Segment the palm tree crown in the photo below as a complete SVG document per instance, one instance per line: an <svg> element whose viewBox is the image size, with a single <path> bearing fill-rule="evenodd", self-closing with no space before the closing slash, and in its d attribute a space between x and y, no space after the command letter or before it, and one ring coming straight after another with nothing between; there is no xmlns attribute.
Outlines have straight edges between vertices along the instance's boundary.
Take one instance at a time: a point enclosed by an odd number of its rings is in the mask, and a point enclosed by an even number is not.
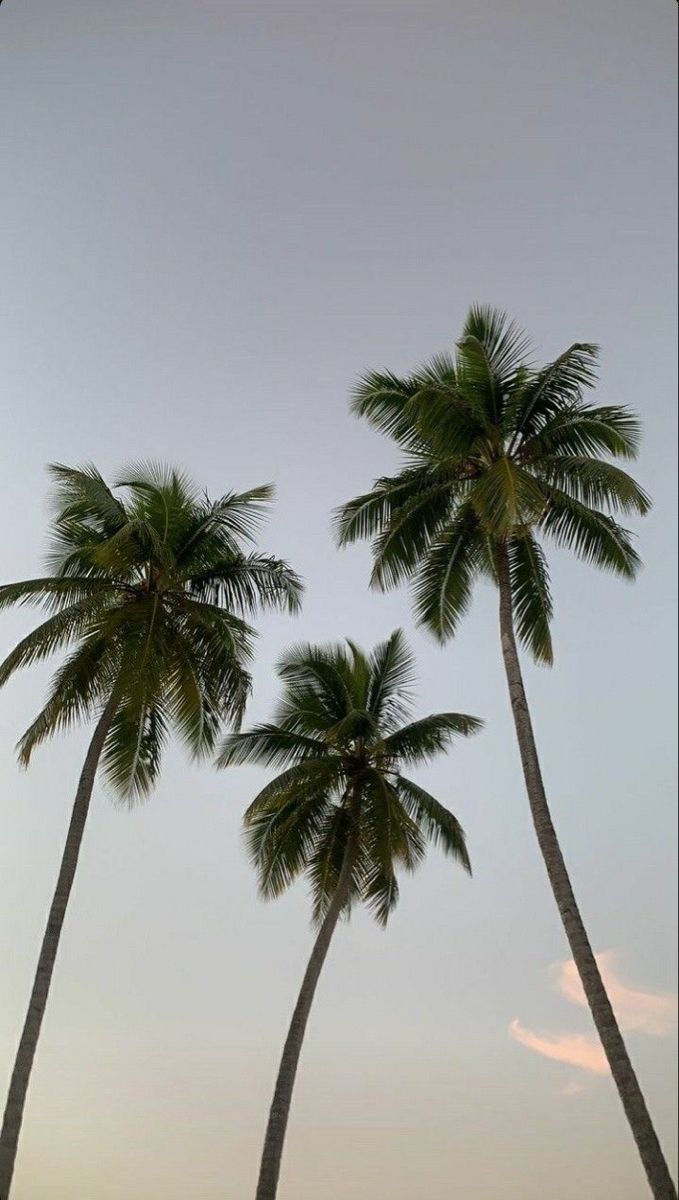
<svg viewBox="0 0 679 1200"><path fill-rule="evenodd" d="M68 647L70 652L55 674L47 702L19 743L21 761L27 765L34 748L57 731L90 717L116 696L115 714L105 740L102 761L108 779L119 795L130 798L144 794L157 779L161 753L172 725L195 756L211 752L223 721L239 722L250 687L248 667L254 631L245 619L260 606L299 607L301 582L284 562L247 550L273 492L268 485L210 501L179 471L143 464L132 467L111 490L94 467L75 469L59 465L50 468L55 488L48 576L0 587L0 607L35 602L52 614L13 650L0 667L0 687L15 671Z"/></svg>
<svg viewBox="0 0 679 1200"><path fill-rule="evenodd" d="M343 506L336 518L340 543L370 537L374 551L373 585L385 589L412 578L416 617L442 641L452 635L469 604L474 580L484 574L497 580L499 547L507 555L517 635L538 660L552 662L550 627L552 604L543 540L571 549L582 559L631 579L640 564L629 532L616 521L618 514L646 513L651 505L647 494L610 458L634 459L639 441L639 424L627 407L586 404L583 393L594 384L598 347L576 342L549 365L537 369L528 362L529 345L525 335L500 312L486 307L471 308L454 356L440 355L406 379L387 373L368 373L357 385L352 409L395 439L406 457L398 475L377 479L372 489Z"/></svg>
<svg viewBox="0 0 679 1200"><path fill-rule="evenodd" d="M398 900L397 865L413 871L422 858L429 839L470 870L463 831L453 814L429 793L401 773L402 766L417 766L445 748L454 735L469 735L481 727L479 720L457 713L434 714L410 723L413 660L400 630L368 655L350 641L343 645L295 647L277 666L285 688L274 722L227 736L219 764L260 763L285 769L256 796L245 816L249 847L264 897L276 897L304 872L311 886L314 918L320 923L335 895L344 864L352 860L345 911L356 901L363 901L382 924Z"/></svg>

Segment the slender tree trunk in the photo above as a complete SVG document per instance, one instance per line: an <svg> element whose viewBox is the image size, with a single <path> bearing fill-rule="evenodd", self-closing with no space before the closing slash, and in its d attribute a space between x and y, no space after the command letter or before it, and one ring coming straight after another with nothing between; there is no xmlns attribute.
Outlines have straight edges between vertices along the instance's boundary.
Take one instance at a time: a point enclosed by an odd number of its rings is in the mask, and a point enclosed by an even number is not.
<svg viewBox="0 0 679 1200"><path fill-rule="evenodd" d="M596 961L574 894L548 806L520 665L514 630L509 565L506 551L501 551L498 562L498 578L500 594L500 620L502 651L525 781L535 829L553 892L571 950L595 1024L636 1143L655 1200L677 1200L677 1192L673 1182Z"/></svg>
<svg viewBox="0 0 679 1200"><path fill-rule="evenodd" d="M255 1200L276 1200L281 1161L296 1074L309 1014L317 985L336 925L349 894L351 875L355 857L355 842L353 838L349 843L335 893L317 936L305 974L284 1047L268 1121Z"/></svg>
<svg viewBox="0 0 679 1200"><path fill-rule="evenodd" d="M32 1067L48 997L53 970L69 898L76 870L80 848L100 755L117 706L117 698L111 697L95 728L87 753L78 784L60 869L37 966L26 1018L15 1060L0 1136L0 1200L8 1200L16 1158L16 1154Z"/></svg>

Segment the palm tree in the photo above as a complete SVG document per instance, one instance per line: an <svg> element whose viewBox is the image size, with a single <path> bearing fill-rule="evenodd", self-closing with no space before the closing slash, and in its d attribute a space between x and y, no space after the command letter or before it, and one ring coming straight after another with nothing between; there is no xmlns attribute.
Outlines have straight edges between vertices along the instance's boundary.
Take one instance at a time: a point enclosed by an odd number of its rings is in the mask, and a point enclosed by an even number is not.
<svg viewBox="0 0 679 1200"><path fill-rule="evenodd" d="M529 344L524 334L499 311L475 306L469 313L455 356L439 355L406 379L389 373L369 373L359 381L352 410L395 440L405 458L397 475L377 479L370 491L346 504L336 516L340 544L371 538L375 557L371 585L384 590L410 579L417 621L445 643L470 604L474 580L485 575L498 586L502 652L525 781L536 833L555 899L595 1023L656 1200L676 1199L676 1192L597 965L573 892L547 802L517 650L517 639L539 662L552 663L550 628L552 601L543 541L571 550L585 561L631 580L640 564L629 533L616 519L619 514L645 514L650 500L632 478L610 460L635 458L639 439L639 422L626 407L586 404L584 394L595 382L597 346L575 343L549 365L537 369L527 359Z"/></svg>
<svg viewBox="0 0 679 1200"><path fill-rule="evenodd" d="M277 897L303 873L310 884L317 935L284 1046L266 1132L256 1200L275 1200L295 1077L313 997L337 922L358 900L363 902L383 926L398 900L397 865L412 871L423 858L429 840L470 870L464 836L456 817L427 791L401 774L400 765L417 766L443 750L454 735L469 735L481 726L479 720L456 713L443 713L406 723L410 713L414 661L399 630L367 656L353 643L317 647L304 644L292 650L277 667L285 688L274 722L228 736L218 763L223 766L253 762L284 769L257 796L244 816L249 850L264 898Z"/></svg>
<svg viewBox="0 0 679 1200"><path fill-rule="evenodd" d="M0 1140L0 1199L8 1199L32 1066L98 765L119 797L131 801L146 794L158 779L163 748L173 728L195 758L211 753L224 722L239 723L250 686L248 670L254 631L245 619L263 605L298 609L301 583L284 562L248 550L273 490L268 485L210 502L182 473L151 465L134 466L117 486L124 494L116 496L95 468L73 469L59 465L50 468L56 489L48 576L0 587L0 607L36 602L51 615L18 644L0 667L0 687L18 670L68 647L70 652L56 672L45 706L18 743L20 762L27 767L34 749L52 735L83 721L97 720L77 788L63 856L10 1084Z"/></svg>

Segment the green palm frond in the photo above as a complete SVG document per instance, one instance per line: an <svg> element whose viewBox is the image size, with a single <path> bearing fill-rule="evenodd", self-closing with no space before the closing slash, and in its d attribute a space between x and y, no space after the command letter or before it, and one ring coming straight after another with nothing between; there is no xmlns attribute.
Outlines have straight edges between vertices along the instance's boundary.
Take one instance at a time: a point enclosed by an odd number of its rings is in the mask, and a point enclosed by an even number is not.
<svg viewBox="0 0 679 1200"><path fill-rule="evenodd" d="M282 609L292 613L298 612L301 606L303 586L299 577L283 560L257 555L234 555L230 558L219 561L203 571L189 576L187 580L188 590L194 598L222 606L242 614L251 615L262 609Z"/></svg>
<svg viewBox="0 0 679 1200"><path fill-rule="evenodd" d="M477 345L483 348L486 368L499 383L513 379L517 370L522 367L531 348L531 342L525 331L515 322L510 320L505 312L488 305L474 304L469 310L460 340L456 343L466 365L466 356L470 345L475 356Z"/></svg>
<svg viewBox="0 0 679 1200"><path fill-rule="evenodd" d="M371 585L386 590L398 586L409 577L428 544L435 536L450 513L453 501L449 484L441 483L424 491L396 510L373 542L374 563L371 578Z"/></svg>
<svg viewBox="0 0 679 1200"><path fill-rule="evenodd" d="M509 567L515 625L519 641L531 651L536 661L551 665L553 656L550 626L553 611L548 570L545 555L533 535L527 532L524 536L512 539L508 544Z"/></svg>
<svg viewBox="0 0 679 1200"><path fill-rule="evenodd" d="M397 864L412 872L423 859L426 851L426 840L417 824L408 814L402 805L392 780L378 769L372 768L365 773L362 788L362 831L369 859L380 865L386 874Z"/></svg>
<svg viewBox="0 0 679 1200"><path fill-rule="evenodd" d="M640 560L633 546L630 532L617 524L613 518L585 505L562 492L552 489L548 508L541 522L541 530L558 545L569 548L582 560L630 579L634 578L640 565Z"/></svg>
<svg viewBox="0 0 679 1200"><path fill-rule="evenodd" d="M391 731L395 724L407 719L411 711L415 681L415 662L402 630L396 629L390 637L376 647L370 656L371 676L367 694L367 706L385 732Z"/></svg>
<svg viewBox="0 0 679 1200"><path fill-rule="evenodd" d="M480 568L479 520L469 504L459 508L455 517L430 545L419 566L413 582L413 603L418 622L430 630L439 641L444 641L455 633L458 623L470 606L473 584Z"/></svg>
<svg viewBox="0 0 679 1200"><path fill-rule="evenodd" d="M366 872L360 892L362 900L380 926L385 927L391 914L397 906L400 895L398 881L393 869L385 869L380 862L372 862Z"/></svg>
<svg viewBox="0 0 679 1200"><path fill-rule="evenodd" d="M260 894L267 899L275 899L292 884L307 867L309 856L313 854L320 835L327 825L331 809L323 790L314 790L307 787L302 797L287 792L271 798L267 805L261 804L247 812L245 831L249 856L257 871Z"/></svg>
<svg viewBox="0 0 679 1200"><path fill-rule="evenodd" d="M47 468L54 483L51 499L52 510L56 521L73 520L84 524L89 523L104 536L110 536L126 523L127 514L123 503L115 497L94 465L88 464L81 468L73 468L55 462Z"/></svg>
<svg viewBox="0 0 679 1200"><path fill-rule="evenodd" d="M324 812L313 846L308 854L305 866L305 874L310 886L312 905L312 922L317 925L321 923L336 891L352 833L352 820L346 804L334 806L328 806ZM351 888L347 910L351 909L351 901L356 890L354 884Z"/></svg>
<svg viewBox="0 0 679 1200"><path fill-rule="evenodd" d="M521 439L525 439L541 430L551 418L565 409L582 405L584 393L596 383L599 348L594 344L575 343L554 361L535 373L530 373L520 381L523 386L513 388L511 397L505 413L504 432L511 437L513 446Z"/></svg>
<svg viewBox="0 0 679 1200"><path fill-rule="evenodd" d="M454 858L471 875L471 867L464 832L459 822L449 810L424 789L409 779L399 775L394 785L405 810L423 831L425 836L435 845L440 846L444 852Z"/></svg>
<svg viewBox="0 0 679 1200"><path fill-rule="evenodd" d="M322 792L330 802L340 802L347 789L346 766L342 758L338 755L316 758L302 758L268 782L257 794L248 807L245 814L246 824L261 810L268 811L272 801L282 804L292 800L299 801L300 797L307 793L316 795Z"/></svg>
<svg viewBox="0 0 679 1200"><path fill-rule="evenodd" d="M92 630L97 618L107 606L102 602L100 593L81 600L58 612L33 630L17 644L0 666L0 688L19 669L33 665L49 657Z"/></svg>
<svg viewBox="0 0 679 1200"><path fill-rule="evenodd" d="M491 537L501 540L509 535L518 526L530 525L539 518L545 507L545 493L538 480L507 457L502 455L475 482L469 494L469 503L476 513L483 530Z"/></svg>
<svg viewBox="0 0 679 1200"><path fill-rule="evenodd" d="M630 475L614 465L603 460L581 456L550 455L543 469L537 463L534 470L550 485L555 486L589 507L601 508L606 507L612 512L645 515L650 511L651 503L649 496Z"/></svg>
<svg viewBox="0 0 679 1200"><path fill-rule="evenodd" d="M436 755L445 751L456 736L467 737L479 731L484 724L479 719L458 713L441 713L428 716L406 725L384 738L383 745L385 755L411 765L423 763Z"/></svg>
<svg viewBox="0 0 679 1200"><path fill-rule="evenodd" d="M20 739L17 746L21 765L27 767L35 748L56 733L72 728L75 724L90 720L110 693L115 682L120 656L100 635L82 639L77 647L55 672L47 701L42 709Z"/></svg>
<svg viewBox="0 0 679 1200"><path fill-rule="evenodd" d="M351 671L346 652L342 649L338 652L333 646L312 646L308 644L299 644L294 646L279 660L278 673L282 680L289 685L291 697L299 689L299 694L303 696L310 690L325 705L329 723L333 725L342 719L352 708L351 683Z"/></svg>
<svg viewBox="0 0 679 1200"><path fill-rule="evenodd" d="M106 739L102 755L102 767L107 781L121 801L130 804L145 797L157 783L160 770L162 753L168 738L168 719L163 705L157 702L148 707L122 704L117 711Z"/></svg>
<svg viewBox="0 0 679 1200"><path fill-rule="evenodd" d="M423 382L419 378L401 379L387 372L368 372L358 381L353 391L352 410L355 414L366 418L372 427L393 437L406 451L418 447L419 439L411 419L409 403L420 391Z"/></svg>
<svg viewBox="0 0 679 1200"><path fill-rule="evenodd" d="M123 580L80 577L61 578L48 576L4 585L0 585L0 610L16 604L21 606L31 604L39 606L49 611L55 611L79 602L89 597L110 596L112 599L131 591Z"/></svg>
<svg viewBox="0 0 679 1200"><path fill-rule="evenodd" d="M228 559L230 555L237 552L240 542L253 542L268 511L274 496L274 485L266 484L241 493L230 492L213 503L205 496L186 528L177 551L177 564L190 576L214 565L214 560L224 555Z"/></svg>
<svg viewBox="0 0 679 1200"><path fill-rule="evenodd" d="M329 753L325 741L304 736L287 728L273 724L263 724L246 731L227 735L216 764L221 767L256 763L267 766L282 767L308 757L324 755Z"/></svg>
<svg viewBox="0 0 679 1200"><path fill-rule="evenodd" d="M540 460L543 464L546 457L552 455L577 456L597 456L603 453L616 458L635 459L638 453L641 431L639 419L627 408L622 406L594 406L583 404L579 405L567 405L557 411L539 431L525 441L518 452L523 460Z"/></svg>
<svg viewBox="0 0 679 1200"><path fill-rule="evenodd" d="M392 514L416 500L433 486L430 469L408 466L395 477L382 477L376 480L371 491L342 506L335 511L334 522L336 537L339 545L346 545L360 539L372 537L391 519Z"/></svg>

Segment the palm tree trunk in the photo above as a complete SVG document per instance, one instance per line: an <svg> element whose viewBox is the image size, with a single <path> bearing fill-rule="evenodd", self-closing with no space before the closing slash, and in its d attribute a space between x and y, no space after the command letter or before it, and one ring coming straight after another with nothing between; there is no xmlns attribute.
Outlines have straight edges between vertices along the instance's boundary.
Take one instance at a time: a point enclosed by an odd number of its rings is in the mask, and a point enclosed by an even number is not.
<svg viewBox="0 0 679 1200"><path fill-rule="evenodd" d="M574 894L548 806L520 665L514 629L509 565L506 551L501 550L498 556L498 579L500 595L500 622L502 651L525 782L536 834L553 892L571 950L595 1024L636 1143L655 1200L677 1200L677 1192L673 1182L596 961Z"/></svg>
<svg viewBox="0 0 679 1200"><path fill-rule="evenodd" d="M270 1111L263 1149L256 1195L256 1200L276 1200L282 1154L297 1069L310 1010L322 968L340 915L348 897L356 850L355 840L353 836L348 845L336 890L317 936L305 974L284 1047Z"/></svg>
<svg viewBox="0 0 679 1200"><path fill-rule="evenodd" d="M37 966L26 1018L14 1064L0 1136L0 1200L8 1200L14 1169L18 1142L32 1067L48 997L53 970L69 898L73 882L100 755L117 706L117 697L112 696L97 723L87 753L78 784L60 869Z"/></svg>

